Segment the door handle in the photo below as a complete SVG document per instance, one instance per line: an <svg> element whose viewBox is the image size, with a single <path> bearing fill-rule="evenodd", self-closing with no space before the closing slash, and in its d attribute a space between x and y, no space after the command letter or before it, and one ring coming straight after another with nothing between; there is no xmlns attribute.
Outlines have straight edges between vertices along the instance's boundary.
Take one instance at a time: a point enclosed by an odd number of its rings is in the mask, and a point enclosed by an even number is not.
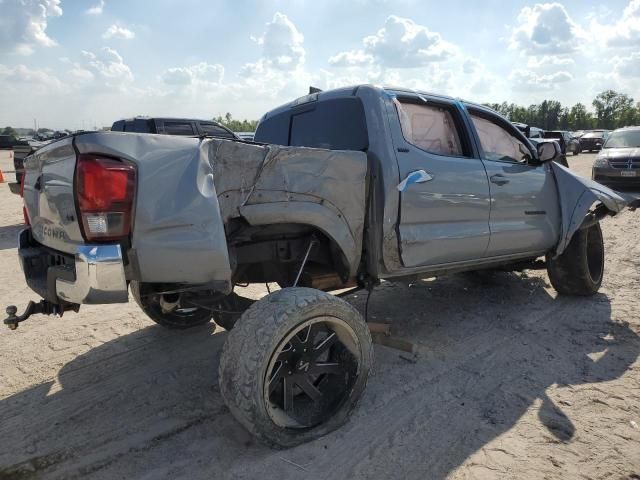
<svg viewBox="0 0 640 480"><path fill-rule="evenodd" d="M495 184L499 186L505 185L505 184L509 183L509 180L504 177L504 175L500 174L495 174L490 177L490 181Z"/></svg>

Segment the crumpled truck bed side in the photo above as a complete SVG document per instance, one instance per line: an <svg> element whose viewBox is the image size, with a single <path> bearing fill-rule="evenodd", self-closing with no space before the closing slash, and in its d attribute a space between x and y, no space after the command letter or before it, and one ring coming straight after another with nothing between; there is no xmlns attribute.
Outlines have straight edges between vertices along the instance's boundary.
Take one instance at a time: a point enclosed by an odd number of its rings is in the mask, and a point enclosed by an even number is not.
<svg viewBox="0 0 640 480"><path fill-rule="evenodd" d="M213 174L222 217L225 222L232 218L242 217L252 225L295 223L314 226L323 232L339 246L349 267L351 275L355 275L360 261L365 220L366 200L367 158L365 152L335 151L311 148L253 144L217 139L204 140L201 148L206 150L213 167Z"/></svg>

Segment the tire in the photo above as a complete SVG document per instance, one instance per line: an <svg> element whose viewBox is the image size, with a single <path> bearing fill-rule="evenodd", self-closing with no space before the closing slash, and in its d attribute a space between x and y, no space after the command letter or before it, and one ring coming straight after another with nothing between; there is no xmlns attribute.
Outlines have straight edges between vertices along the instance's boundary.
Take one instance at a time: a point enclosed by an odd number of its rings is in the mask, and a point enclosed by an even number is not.
<svg viewBox="0 0 640 480"><path fill-rule="evenodd" d="M273 293L253 304L243 315L228 337L222 352L219 368L219 382L222 396L234 417L251 433L264 443L275 448L287 448L318 438L338 428L346 422L356 406L365 388L372 364L372 344L368 327L357 310L343 300L318 290L298 287L284 289Z"/></svg>
<svg viewBox="0 0 640 480"><path fill-rule="evenodd" d="M212 318L212 312L207 309L198 308L178 309L172 312L164 312L160 303L160 295L154 293L150 284L140 283L136 281L130 281L131 294L138 305L148 317L156 323L164 327L171 329L186 329L205 324L209 322Z"/></svg>
<svg viewBox="0 0 640 480"><path fill-rule="evenodd" d="M579 149L577 149L573 151L573 156L575 156L579 155L580 152Z"/></svg>
<svg viewBox="0 0 640 480"><path fill-rule="evenodd" d="M547 254L547 269L551 283L557 292L562 295L585 296L593 295L598 292L602 282L604 270L604 246L601 228L599 224L577 231L565 251L557 259Z"/></svg>

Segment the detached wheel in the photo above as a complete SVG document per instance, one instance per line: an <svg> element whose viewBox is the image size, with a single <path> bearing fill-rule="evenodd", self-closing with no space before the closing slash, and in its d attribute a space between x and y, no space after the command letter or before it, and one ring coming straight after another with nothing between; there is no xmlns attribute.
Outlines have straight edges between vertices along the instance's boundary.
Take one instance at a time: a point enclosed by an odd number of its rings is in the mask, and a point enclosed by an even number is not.
<svg viewBox="0 0 640 480"><path fill-rule="evenodd" d="M357 404L365 387L372 363L372 345L368 327L357 310L343 300L318 290L307 288L286 288L270 295L253 304L242 316L235 327L229 334L221 356L219 371L220 389L225 402L236 419L250 432L263 442L276 447L291 447L322 436L336 429L345 423Z"/></svg>
<svg viewBox="0 0 640 480"><path fill-rule="evenodd" d="M601 228L599 224L577 231L565 251L555 259L548 255L546 260L548 273L551 283L557 292L564 295L587 296L597 293L601 285L604 271L604 246Z"/></svg>
<svg viewBox="0 0 640 480"><path fill-rule="evenodd" d="M153 285L131 281L130 284L131 294L138 305L149 318L158 324L171 329L185 329L208 323L212 318L213 314L210 310L196 307L192 305L187 305L183 306L179 304L180 298L180 294L161 294L154 291Z"/></svg>

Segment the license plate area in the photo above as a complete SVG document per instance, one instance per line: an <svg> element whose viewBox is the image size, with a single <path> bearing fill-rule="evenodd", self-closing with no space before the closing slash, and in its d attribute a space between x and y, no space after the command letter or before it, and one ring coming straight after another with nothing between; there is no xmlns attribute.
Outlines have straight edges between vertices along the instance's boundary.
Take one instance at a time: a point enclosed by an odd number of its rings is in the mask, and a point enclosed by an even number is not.
<svg viewBox="0 0 640 480"><path fill-rule="evenodd" d="M633 170L628 170L624 171L621 171L620 173L622 177L636 177L637 175L637 171Z"/></svg>

